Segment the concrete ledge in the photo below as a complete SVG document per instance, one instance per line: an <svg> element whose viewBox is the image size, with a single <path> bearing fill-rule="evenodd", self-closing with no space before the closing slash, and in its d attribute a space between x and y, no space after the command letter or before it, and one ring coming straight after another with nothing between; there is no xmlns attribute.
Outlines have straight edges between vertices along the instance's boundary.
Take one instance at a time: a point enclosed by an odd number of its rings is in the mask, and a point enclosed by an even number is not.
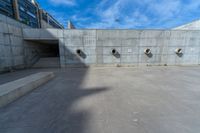
<svg viewBox="0 0 200 133"><path fill-rule="evenodd" d="M21 79L6 83L7 84L0 85L0 107L4 106L12 102L22 96L34 89L40 86L48 81L54 77L54 76L53 72L41 72L39 73L38 73L22 78Z"/></svg>

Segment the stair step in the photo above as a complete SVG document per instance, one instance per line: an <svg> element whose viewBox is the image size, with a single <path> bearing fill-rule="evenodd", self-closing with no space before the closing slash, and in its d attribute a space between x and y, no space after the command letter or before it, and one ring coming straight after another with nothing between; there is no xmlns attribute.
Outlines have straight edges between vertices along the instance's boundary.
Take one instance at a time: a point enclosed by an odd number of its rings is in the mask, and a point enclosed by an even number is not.
<svg viewBox="0 0 200 133"><path fill-rule="evenodd" d="M40 60L35 64L34 64L33 68L56 68L60 67L60 63L59 58L55 57L56 58L52 57L54 58L50 57L48 58L40 58Z"/></svg>

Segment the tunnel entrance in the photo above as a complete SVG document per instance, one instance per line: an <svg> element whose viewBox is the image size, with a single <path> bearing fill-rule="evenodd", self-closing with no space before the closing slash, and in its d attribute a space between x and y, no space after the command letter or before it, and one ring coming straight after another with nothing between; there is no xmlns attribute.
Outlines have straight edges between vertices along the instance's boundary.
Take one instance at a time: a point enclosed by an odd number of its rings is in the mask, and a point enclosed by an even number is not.
<svg viewBox="0 0 200 133"><path fill-rule="evenodd" d="M32 45L33 48L33 45L36 52L34 53L37 54L38 58L36 62L35 60L35 64L34 62L32 66L34 68L59 68L60 66L60 60L59 45L59 41L57 40L29 40L29 42L28 44Z"/></svg>
<svg viewBox="0 0 200 133"><path fill-rule="evenodd" d="M40 48L40 53L39 53L41 58L56 57L58 58L59 56L59 48L58 43L40 43L39 45L38 43L39 50Z"/></svg>

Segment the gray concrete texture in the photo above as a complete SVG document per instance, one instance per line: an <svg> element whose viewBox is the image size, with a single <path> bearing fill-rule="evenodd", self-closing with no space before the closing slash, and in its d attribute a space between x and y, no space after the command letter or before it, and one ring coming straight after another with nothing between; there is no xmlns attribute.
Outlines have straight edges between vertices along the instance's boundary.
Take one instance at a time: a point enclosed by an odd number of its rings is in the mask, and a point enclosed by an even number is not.
<svg viewBox="0 0 200 133"><path fill-rule="evenodd" d="M22 29L11 25L0 22L0 27L2 27L0 31L0 61L1 59L0 66L1 66L0 69L5 69L6 67L15 66L19 66L24 64L23 59L23 50L24 50L23 46L22 33Z"/></svg>
<svg viewBox="0 0 200 133"><path fill-rule="evenodd" d="M0 60L0 72L12 70L10 69L19 69L27 67L25 66L30 66L35 63L38 59L37 52L35 52L40 50L35 46L33 42L29 42L27 46L26 40L25 42L23 39L23 35L22 28L27 28L29 27L25 25L10 18L3 15L0 15Z"/></svg>
<svg viewBox="0 0 200 133"><path fill-rule="evenodd" d="M0 107L6 106L8 104L12 102L36 88L44 84L50 80L54 77L54 74L51 72L42 72L34 74L33 74L22 78L17 80L13 81L0 85Z"/></svg>
<svg viewBox="0 0 200 133"><path fill-rule="evenodd" d="M21 71L0 75L0 81L7 79L7 80L20 77L20 76L41 71L54 71L56 77L48 83L40 87L27 95L5 107L0 109L0 132L3 133L84 133L178 133L198 133L200 130L200 97L199 88L200 84L199 80L200 74L200 67L145 67L125 68L100 67L98 68L69 68L65 70L56 69L46 70L39 70L41 69Z"/></svg>
<svg viewBox="0 0 200 133"><path fill-rule="evenodd" d="M76 65L80 63L80 62L87 65L117 65L126 66L155 65L196 65L200 64L200 31L195 31L189 30L185 31L155 30L58 30L50 29L46 30L24 29L23 31L25 39L30 40L35 40L39 39L43 40L49 40L54 39L59 40L61 66L65 67L69 65ZM177 55L174 51L178 48L181 48L183 52L182 56ZM150 48L152 55L148 56L143 53L146 48ZM85 57L81 57L77 55L76 50L79 49L85 54ZM111 52L113 48L119 52L119 56L113 56Z"/></svg>

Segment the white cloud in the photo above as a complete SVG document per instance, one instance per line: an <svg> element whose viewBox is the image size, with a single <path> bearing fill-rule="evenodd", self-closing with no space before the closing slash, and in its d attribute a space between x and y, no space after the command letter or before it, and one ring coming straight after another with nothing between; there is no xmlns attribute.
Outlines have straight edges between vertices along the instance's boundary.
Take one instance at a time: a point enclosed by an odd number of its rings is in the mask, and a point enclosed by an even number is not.
<svg viewBox="0 0 200 133"><path fill-rule="evenodd" d="M81 13L78 9L76 14L70 17L64 12L62 16L66 16L65 19L70 19L75 23L77 27L86 28L98 28L102 29L109 28L121 28L119 29L130 28L134 29L137 28L171 28L190 21L193 19L197 19L199 13L200 15L200 0L192 0L188 1L180 0L102 0L97 3L95 9L93 6L89 8L85 9ZM72 6L77 5L76 0L48 0L55 4ZM61 17L58 17L61 22L66 23ZM61 13L54 16L61 16Z"/></svg>
<svg viewBox="0 0 200 133"><path fill-rule="evenodd" d="M170 28L175 26L179 24L181 24L182 21L186 20L188 16L191 18L192 15L194 20L195 16L193 12L199 12L200 6L200 1L198 0L191 0L186 3L185 1L181 0L126 0L102 0L96 9L96 13L99 19L99 22L93 22L87 27L92 28L136 28L140 27L144 28Z"/></svg>
<svg viewBox="0 0 200 133"><path fill-rule="evenodd" d="M94 22L87 26L89 28L104 28L102 29L109 28L118 28L122 29L129 28L134 28L138 26L141 26L141 23L148 23L148 17L136 9L130 7L131 3L132 5L134 1L132 0L111 0L103 0L96 9L96 13L100 19L100 21L98 22ZM109 7L108 5L109 3Z"/></svg>
<svg viewBox="0 0 200 133"><path fill-rule="evenodd" d="M51 3L58 5L64 5L71 6L76 5L76 4L75 0L50 0Z"/></svg>

